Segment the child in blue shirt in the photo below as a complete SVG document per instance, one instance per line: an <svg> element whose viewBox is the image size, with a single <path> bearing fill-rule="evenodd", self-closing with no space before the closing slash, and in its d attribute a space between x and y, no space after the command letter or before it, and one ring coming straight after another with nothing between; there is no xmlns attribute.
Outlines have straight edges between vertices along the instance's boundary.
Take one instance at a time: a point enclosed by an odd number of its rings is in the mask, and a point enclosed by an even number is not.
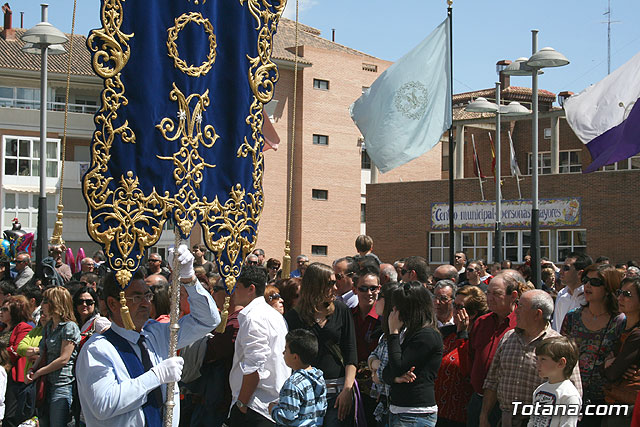
<svg viewBox="0 0 640 427"><path fill-rule="evenodd" d="M327 407L326 394L326 387L322 371L309 365L315 359L318 352L318 340L312 332L302 329L296 329L287 334L284 355L285 363L293 370L292 374L284 383L279 396L279 400L270 404L269 411L273 419L278 426L322 426Z"/></svg>

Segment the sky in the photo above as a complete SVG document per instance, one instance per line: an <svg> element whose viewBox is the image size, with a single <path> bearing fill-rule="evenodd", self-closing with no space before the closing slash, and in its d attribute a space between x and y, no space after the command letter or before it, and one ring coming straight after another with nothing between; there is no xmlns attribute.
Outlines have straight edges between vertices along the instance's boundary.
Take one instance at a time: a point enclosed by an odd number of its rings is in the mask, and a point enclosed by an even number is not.
<svg viewBox="0 0 640 427"><path fill-rule="evenodd" d="M495 67L497 61L531 55L531 29L539 29L538 48L551 46L570 59L570 64L564 67L546 70L539 80L539 87L557 93L566 89L576 93L607 76L607 10L609 1L611 6L611 72L640 52L640 0L453 0L454 90L457 93L493 87L497 78ZM446 16L446 0L299 0L299 21L322 31L322 37L331 38L332 28L336 31L336 42L388 61L396 61L423 40ZM88 34L91 29L99 27L100 0L77 0L76 21L76 33ZM53 25L67 33L71 32L73 0L50 0L49 20ZM9 1L12 7L15 27L20 26L20 12L24 11L24 27L29 28L40 21L40 1L32 0ZM525 77L512 77L511 85L530 87L532 79ZM284 15L295 20L295 0L290 0Z"/></svg>

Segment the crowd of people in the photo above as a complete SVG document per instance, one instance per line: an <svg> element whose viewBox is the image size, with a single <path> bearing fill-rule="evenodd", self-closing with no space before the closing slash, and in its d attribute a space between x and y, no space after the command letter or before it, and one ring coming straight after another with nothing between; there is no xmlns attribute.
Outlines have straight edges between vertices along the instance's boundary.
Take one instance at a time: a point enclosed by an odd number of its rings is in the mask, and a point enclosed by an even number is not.
<svg viewBox="0 0 640 427"><path fill-rule="evenodd" d="M483 259L468 260L463 252L456 253L453 264L431 268L423 257L411 256L387 264L374 255L372 238L361 234L355 241L357 254L338 258L330 264L310 263L306 255L298 255L289 277L282 277L281 262L257 249L247 256L231 296L203 245L178 249L179 272L157 253L149 254L146 266L135 273L124 295L135 328L126 329L119 287L101 252L82 260L80 272L73 274L62 261L60 248L51 248L46 279L35 278L28 253L17 253L13 268L7 263L0 264L0 393L2 426L161 425L168 385L176 381L173 426L263 426L276 425L315 426L630 426L640 383L640 271L633 261L615 266L603 256L594 261L584 253L568 253L561 266L543 258L541 283L532 284L530 259L518 267L508 261L487 265ZM169 357L170 280L175 273L182 284L178 341L179 357ZM582 407L603 404L629 405L629 412L586 414ZM532 413L525 408L534 404L582 408L578 412ZM216 326L226 314L226 323L221 331Z"/></svg>

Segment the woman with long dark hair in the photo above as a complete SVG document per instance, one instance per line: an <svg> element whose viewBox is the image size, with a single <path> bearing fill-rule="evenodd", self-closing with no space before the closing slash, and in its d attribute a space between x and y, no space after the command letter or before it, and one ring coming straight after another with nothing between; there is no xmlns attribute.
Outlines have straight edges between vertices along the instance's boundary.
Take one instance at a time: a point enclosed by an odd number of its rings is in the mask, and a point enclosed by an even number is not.
<svg viewBox="0 0 640 427"><path fill-rule="evenodd" d="M606 264L597 265L593 264L584 269L583 276L584 291L586 304L567 313L562 325L561 334L574 339L579 349L579 362L583 391L583 402L593 404L604 404L604 388L606 381L603 371L605 359L613 350L625 326L625 316L619 313L618 305L615 293L619 289L623 276L612 265ZM603 417L595 415L589 416L585 415L580 422L579 426L599 426Z"/></svg>
<svg viewBox="0 0 640 427"><path fill-rule="evenodd" d="M442 337L437 328L432 298L427 289L420 282L414 281L402 285L393 295L394 308L388 317L389 335L388 340L389 362L383 373L383 380L390 385L390 426L435 426L437 421L437 407L434 390L434 383L441 362L443 349Z"/></svg>
<svg viewBox="0 0 640 427"><path fill-rule="evenodd" d="M324 426L352 426L354 421L353 390L356 372L357 358L354 325L350 310L343 302L334 300L337 292L335 275L331 267L321 263L312 263L305 271L300 289L300 299L294 308L284 314L290 330L301 328L309 330L317 336L319 345L318 356L312 365L323 371L326 384L328 409L324 421Z"/></svg>
<svg viewBox="0 0 640 427"><path fill-rule="evenodd" d="M381 290L378 295L378 299L376 302L376 312L380 317L381 321L382 335L379 340L378 345L370 355L368 359L368 366L371 371L373 384L372 383L371 397L377 397L378 403L373 413L378 427L384 427L389 426L389 414L388 410L389 406L388 402L390 386L382 381L382 373L388 362L388 344L387 340L389 334L388 317L393 308L393 293L397 290L399 286L397 282L389 282L382 286Z"/></svg>

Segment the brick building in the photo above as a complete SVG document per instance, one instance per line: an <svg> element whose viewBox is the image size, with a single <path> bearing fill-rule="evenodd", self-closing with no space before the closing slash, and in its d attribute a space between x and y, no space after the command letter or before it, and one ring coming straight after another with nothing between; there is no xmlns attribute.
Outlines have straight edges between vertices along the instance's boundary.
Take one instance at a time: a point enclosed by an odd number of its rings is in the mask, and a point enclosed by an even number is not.
<svg viewBox="0 0 640 427"><path fill-rule="evenodd" d="M591 161L589 152L568 126L562 109L551 106L556 96L548 91L539 91L539 196L541 213L545 208L550 217L541 223L541 255L560 262L569 251L585 251L594 257L605 255L617 263L640 258L640 252L635 243L640 237L637 225L640 221L640 213L634 210L630 190L640 184L640 157L636 156L589 174L580 173ZM449 248L448 213L448 171L443 171L442 179L408 183L389 183L369 185L367 189L368 201L367 232L378 243L377 254L386 261L417 254L425 256L432 265L448 262ZM479 95L495 101L495 89L486 90L454 95L454 127L456 136L455 175L456 221L454 248L465 251L469 259L478 258L493 260L495 191L489 133L495 143L495 119L493 114L466 113L464 106ZM503 215L503 258L521 263L529 248L530 224L526 217L530 213L531 177L531 115L515 119L503 118L501 128L501 152ZM530 108L532 90L512 86L503 78L502 100L506 102L516 100ZM517 162L523 175L520 181L520 194L515 177L511 176L510 164L509 131L512 136ZM485 201L481 199L480 182L474 173L473 150L470 135L473 135L482 172L486 177L483 186Z"/></svg>

